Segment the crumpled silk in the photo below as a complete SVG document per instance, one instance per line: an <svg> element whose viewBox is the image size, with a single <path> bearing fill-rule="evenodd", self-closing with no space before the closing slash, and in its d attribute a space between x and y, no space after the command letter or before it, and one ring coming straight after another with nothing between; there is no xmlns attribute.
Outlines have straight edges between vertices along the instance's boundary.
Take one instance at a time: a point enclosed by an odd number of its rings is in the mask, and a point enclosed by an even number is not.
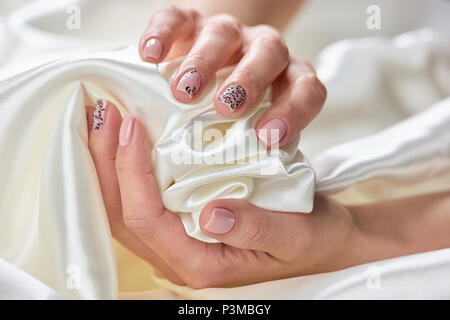
<svg viewBox="0 0 450 320"><path fill-rule="evenodd" d="M138 117L146 126L154 146L153 152L154 172L160 186L163 202L166 208L179 214L188 234L200 240L211 242L218 242L204 235L200 229L198 219L202 208L212 200L220 198L244 199L263 208L279 211L309 213L312 209L315 179L314 172L297 147L297 138L286 147L266 155L266 148L259 144L254 132L248 137L250 141L241 138L253 127L258 114L270 106L266 98L247 115L237 120L228 119L218 115L213 104L213 96L226 75L211 81L209 88L197 104L185 105L175 101L171 94L167 81L162 77L155 66L142 62L137 55L137 48L132 47L114 52L100 53L55 61L34 69L15 78L5 80L5 88L0 94L6 97L0 104L0 108L6 109L10 106L28 114L12 113L3 125L11 128L9 132L21 132L22 138L19 145L7 147L11 157L3 160L6 165L0 171L7 170L4 174L9 182L15 183L21 181L11 168L14 161L16 170L25 170L16 161L17 154L22 152L25 159L27 152L26 146L37 145L46 156L45 162L35 168L37 172L48 168L52 177L44 181L60 188L62 201L73 196L75 181L66 176L63 170L57 171L59 162L63 162L67 165L76 159L78 163L76 170L85 170L91 163L84 151L78 151L84 158L79 158L69 147L77 143L63 138L85 140L86 120L83 116L84 105L93 105L98 98L108 98ZM213 129L218 130L226 124L227 132L221 140L206 144L201 151L194 149L195 123L199 124L200 135ZM11 198L2 200L9 212L18 212L20 205ZM53 199L36 196L34 200L45 206ZM171 64L161 67L167 70L175 70ZM85 184L86 193L93 194L92 190ZM41 134L43 124L47 125L45 134ZM64 159L68 154L74 154L72 159ZM11 141L11 137L5 136L5 141ZM218 165L216 160L227 161ZM250 149L245 143L256 147ZM237 152L247 147L246 152ZM36 119L35 113L42 115ZM7 186L11 191L15 188ZM32 198L28 201L32 206ZM77 198L82 199L81 193Z"/></svg>
<svg viewBox="0 0 450 320"><path fill-rule="evenodd" d="M327 193L346 203L360 203L450 189L450 55L448 34L430 28L407 33L395 38L366 38L340 41L324 49L317 64L317 73L328 89L328 100L321 114L302 134L299 146L311 160L311 165L297 148L297 140L272 157L280 170L271 176L262 175L258 164L236 166L223 173L218 167L173 166L170 150L190 150L186 140L170 138L190 130L193 118L216 127L221 120L211 107L212 96L224 75L218 76L201 100L189 106L175 102L166 83L177 63L160 66L161 76L153 66L140 62L135 47L119 46L114 42L89 41L60 34L61 29L50 30L59 15L65 15L68 4L76 3L86 12L98 12L99 1L70 1L34 3L12 14L7 22L0 20L0 57L8 63L0 68L0 161L0 298L60 299L163 298L241 299L264 298L288 299L343 298L450 298L450 248L389 259L334 272L267 282L234 288L215 288L198 290L177 286L153 275L157 291L147 292L136 284L128 286L126 291L142 291L134 293L119 293L118 278L133 277L145 283L149 270L147 266L134 269L134 258L112 242L95 170L87 146L87 134L84 104L93 104L98 97L110 99L124 112L129 112L142 120L154 142L153 163L165 205L180 214L188 234L209 242L198 230L198 213L202 206L213 198L230 196L244 198L262 207L282 211L309 212L314 191ZM241 132L251 127L256 116L268 106L266 96L255 109L243 118L231 123ZM120 1L111 1L108 13L134 10L134 16L143 16L139 1L125 9ZM108 19L89 20L87 16L84 23L96 23L100 34L111 38L111 32L100 32ZM445 15L445 10L435 5Z"/></svg>
<svg viewBox="0 0 450 320"><path fill-rule="evenodd" d="M253 128L259 114L271 106L268 93L251 112L236 120L225 118L217 113L213 104L214 95L229 72L219 72L216 78L212 80L198 102L193 105L184 105L177 102L172 97L167 84L157 81L147 81L151 85L144 90L152 93L150 103L140 111L143 117L153 118L154 123L166 124L160 133L150 128L153 124L146 121L152 140L156 141L153 151L155 174L160 186L163 202L166 208L180 216L188 234L197 239L208 242L218 242L202 233L198 221L201 210L206 204L215 199L226 198L243 199L260 207L277 211L310 213L312 209L315 180L314 172L298 148L299 138L295 139L282 149L266 152L266 148L259 143ZM164 64L160 67L166 79L170 79L177 62ZM197 151L195 136L203 138L203 142L208 142ZM124 54L128 56L134 56L137 50L134 48ZM157 71L153 68L144 72L147 77ZM208 132L218 134L214 138L208 137ZM139 75L135 74L135 79L139 79ZM158 93L162 98L155 97ZM161 83L161 87L155 85Z"/></svg>

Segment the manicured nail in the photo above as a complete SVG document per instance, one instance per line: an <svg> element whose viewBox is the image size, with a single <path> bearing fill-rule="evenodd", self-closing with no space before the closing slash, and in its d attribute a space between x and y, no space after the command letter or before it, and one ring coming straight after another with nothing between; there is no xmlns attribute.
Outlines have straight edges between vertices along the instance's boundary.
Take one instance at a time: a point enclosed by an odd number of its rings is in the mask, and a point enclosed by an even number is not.
<svg viewBox="0 0 450 320"><path fill-rule="evenodd" d="M107 101L102 99L97 99L94 114L93 112L92 125L92 131L95 132L100 130L103 126L105 119L106 113Z"/></svg>
<svg viewBox="0 0 450 320"><path fill-rule="evenodd" d="M264 126L260 128L258 134L258 138L267 146L273 146L279 143L285 136L287 131L287 127L284 121L275 118L267 122Z"/></svg>
<svg viewBox="0 0 450 320"><path fill-rule="evenodd" d="M157 59L161 56L162 48L162 43L158 39L152 38L147 41L144 47L143 54L145 59L146 58L152 58Z"/></svg>
<svg viewBox="0 0 450 320"><path fill-rule="evenodd" d="M122 119L122 123L120 128L119 139L119 144L122 146L126 146L130 142L133 132L134 123L134 119L131 115L127 115Z"/></svg>
<svg viewBox="0 0 450 320"><path fill-rule="evenodd" d="M235 217L234 213L226 209L220 208L214 208L211 213L211 215L209 219L205 225L205 229L209 232L216 234L225 234L231 230L235 223Z"/></svg>
<svg viewBox="0 0 450 320"><path fill-rule="evenodd" d="M179 91L186 93L189 97L191 100L193 97L199 89L201 85L202 79L200 73L194 70L190 70L183 75L179 81L177 87L175 88Z"/></svg>
<svg viewBox="0 0 450 320"><path fill-rule="evenodd" d="M245 99L246 95L246 91L245 90L242 86L238 85L231 85L231 86L224 90L223 92L218 99L218 101L228 106L232 112L239 108L243 103Z"/></svg>

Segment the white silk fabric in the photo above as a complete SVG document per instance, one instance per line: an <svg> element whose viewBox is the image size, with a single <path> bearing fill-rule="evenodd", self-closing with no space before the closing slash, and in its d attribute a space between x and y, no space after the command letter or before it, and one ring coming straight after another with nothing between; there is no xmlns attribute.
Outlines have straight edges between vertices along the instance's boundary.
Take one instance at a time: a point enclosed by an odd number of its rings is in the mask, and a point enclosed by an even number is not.
<svg viewBox="0 0 450 320"><path fill-rule="evenodd" d="M311 166L297 147L298 139L274 155L276 174L261 174L262 163L253 163L246 166L174 165L170 150L193 150L182 141L169 138L193 129L191 125L197 118L206 126L233 127L242 132L251 127L255 118L267 107L268 94L246 117L231 122L217 116L212 107L212 96L226 73L219 74L200 101L190 106L175 102L166 83L176 66L176 62L160 66L161 75L156 68L139 60L136 48L118 40L140 32L151 13L140 10L144 3L136 1L135 6L125 6L119 1L111 1L107 9L98 1L37 1L11 14L0 16L0 57L6 62L0 68L0 188L0 298L75 299L154 298L283 298L287 299L338 298L450 298L450 248L389 259L330 273L293 278L233 288L195 290L177 286L153 275L152 287L141 287L135 282L146 282L150 268L145 266L137 268L136 259L113 244L95 171L87 146L85 104L93 104L98 97L113 100L123 112L130 112L143 122L156 145L153 152L154 165L165 206L179 213L188 234L205 241L212 241L200 233L197 221L200 208L213 198L228 197L243 198L265 208L282 211L310 212L314 191L327 193L346 203L359 203L450 189L450 67L449 34L437 28L427 28L410 32L397 37L373 37L336 42L323 50L317 63L318 74L327 87L329 95L323 112L302 134L299 148L311 157ZM66 9L74 4L81 7L86 27L75 36L61 26L67 16ZM128 33L124 24L114 32L115 23L105 27L115 11L142 23ZM436 14L448 12L435 0Z"/></svg>
<svg viewBox="0 0 450 320"><path fill-rule="evenodd" d="M199 102L194 105L181 104L172 97L167 81L153 65L141 62L137 54L137 47L55 61L3 82L6 89L0 93L6 97L0 104L0 108L6 109L13 104L17 111L30 109L25 117L13 112L3 127L13 127L12 132L22 132L23 137L20 144L8 146L10 158L4 157L4 175L10 183L23 183L22 179L17 179L12 166L22 171L16 160L17 154L23 152L23 158L29 158L26 146L37 145L45 158L40 170L49 169L48 176L53 178L44 181L64 190L63 185L76 182L67 176L67 169L62 169L57 183L58 163L70 161L63 158L65 154L73 154L80 167L73 173L81 177L79 170L90 165L86 160L89 156L83 146L71 151L67 148L78 144L64 140L66 136L85 142L87 125L84 115L86 105L94 105L97 99L102 98L115 101L121 110L125 108L143 122L154 145L153 153L154 173L159 183L164 204L167 209L179 214L189 235L204 241L217 242L202 233L198 224L198 217L202 208L213 199L230 198L244 199L254 204L271 210L309 213L312 209L315 179L313 170L297 148L298 142L297 138L285 148L266 154L266 149L258 144L256 135L251 130L259 113L271 105L264 98L252 112L237 120L222 117L215 110L212 99L224 77L213 79ZM198 137L205 136L209 132L218 133L219 129L225 131L221 141L213 140L196 150L195 131L199 131ZM2 200L8 211L18 212L20 205L11 198ZM161 66L168 70L173 70L171 63ZM247 140L242 138L246 132L252 133ZM40 126L47 123L47 132ZM87 193L96 193L85 186ZM35 114L43 115L35 120ZM5 137L4 141L11 141L10 137ZM35 148L28 147L32 153Z"/></svg>

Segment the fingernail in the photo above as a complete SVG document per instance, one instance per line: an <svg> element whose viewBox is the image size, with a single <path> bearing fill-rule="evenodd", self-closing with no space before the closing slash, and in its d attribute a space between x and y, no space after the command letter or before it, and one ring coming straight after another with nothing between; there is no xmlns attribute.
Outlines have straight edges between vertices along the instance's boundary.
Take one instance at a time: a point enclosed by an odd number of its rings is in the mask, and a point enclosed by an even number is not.
<svg viewBox="0 0 450 320"><path fill-rule="evenodd" d="M94 114L93 112L92 125L92 131L95 132L100 130L103 126L105 120L106 112L107 101L102 99L97 99Z"/></svg>
<svg viewBox="0 0 450 320"><path fill-rule="evenodd" d="M161 56L162 48L162 43L158 39L152 38L147 41L144 47L143 54L145 59L146 58L152 58L157 59Z"/></svg>
<svg viewBox="0 0 450 320"><path fill-rule="evenodd" d="M243 103L245 99L246 95L246 91L245 90L242 86L238 85L231 85L231 86L224 90L223 92L218 99L218 101L228 106L232 112L239 108Z"/></svg>
<svg viewBox="0 0 450 320"><path fill-rule="evenodd" d="M216 234L225 234L231 230L235 223L235 217L234 213L226 209L220 208L214 208L209 219L205 225L205 229L209 232Z"/></svg>
<svg viewBox="0 0 450 320"><path fill-rule="evenodd" d="M120 128L119 139L119 145L124 146L128 145L131 139L133 132L134 123L134 119L131 115L127 115L123 118L122 123Z"/></svg>
<svg viewBox="0 0 450 320"><path fill-rule="evenodd" d="M268 121L264 126L260 128L258 134L258 138L267 146L273 146L279 143L284 137L287 131L287 128L285 122L279 119L273 119Z"/></svg>
<svg viewBox="0 0 450 320"><path fill-rule="evenodd" d="M193 96L194 96L199 89L201 85L202 79L200 73L194 70L190 70L183 75L179 81L177 86L176 88L177 90L185 93L188 95L191 100Z"/></svg>

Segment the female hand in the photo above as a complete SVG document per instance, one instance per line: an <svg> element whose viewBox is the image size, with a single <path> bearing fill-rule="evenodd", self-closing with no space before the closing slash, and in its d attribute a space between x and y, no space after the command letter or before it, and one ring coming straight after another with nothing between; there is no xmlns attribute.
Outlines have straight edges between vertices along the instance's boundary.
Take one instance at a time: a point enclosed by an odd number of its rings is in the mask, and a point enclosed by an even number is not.
<svg viewBox="0 0 450 320"><path fill-rule="evenodd" d="M272 105L255 125L259 139L268 147L275 146L283 147L311 122L320 111L326 98L326 89L318 79L312 66L303 60L290 57L286 46L277 30L267 25L246 26L230 15L220 14L205 18L192 10L182 10L175 7L169 7L158 11L151 19L139 42L139 52L142 60L151 63L156 63L186 55L170 85L174 97L183 103L191 103L199 97L217 71L224 66L238 64L216 93L214 102L218 112L228 117L239 117L255 105L267 88L272 87ZM271 137L278 137L276 141L271 141ZM265 129L263 134L259 134L261 129ZM278 130L272 135L271 130Z"/></svg>
<svg viewBox="0 0 450 320"><path fill-rule="evenodd" d="M113 103L101 101L97 105L89 137L89 146L97 172L103 197L113 236L137 255L146 260L171 281L197 288L251 283L307 274L331 271L380 259L450 247L450 192L445 192L351 207L346 207L333 200L319 195L315 196L314 211L310 214L274 212L256 207L242 200L226 199L212 201L203 209L200 218L200 227L205 234L222 242L213 244L201 242L187 235L179 218L163 206L157 184L151 170L150 145L145 129L139 121L128 114L123 120ZM94 107L88 107L88 120L93 119Z"/></svg>
<svg viewBox="0 0 450 320"><path fill-rule="evenodd" d="M353 249L355 243L361 243L361 237L349 211L338 203L317 195L313 214L273 212L256 207L242 200L223 199L210 202L202 211L199 224L204 233L222 242L213 244L201 242L187 235L179 218L173 213L165 209L161 201L160 192L151 169L151 146L144 127L138 120L127 114L122 120L120 114L112 102L98 101L89 142L89 146L96 168L113 236L124 245L151 264L170 280L196 288L251 283L311 273L335 270L355 263L357 253ZM88 119L92 119L93 107L88 107Z"/></svg>

